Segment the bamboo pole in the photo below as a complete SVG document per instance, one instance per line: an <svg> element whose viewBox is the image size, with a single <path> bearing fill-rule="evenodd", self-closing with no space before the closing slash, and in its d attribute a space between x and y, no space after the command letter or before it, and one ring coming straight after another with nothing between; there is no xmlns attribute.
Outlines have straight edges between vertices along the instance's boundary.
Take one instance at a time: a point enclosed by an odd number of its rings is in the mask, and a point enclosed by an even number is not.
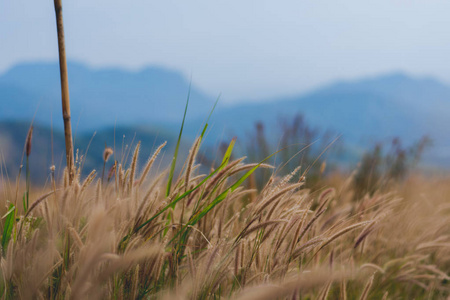
<svg viewBox="0 0 450 300"><path fill-rule="evenodd" d="M58 42L60 74L61 84L62 108L63 117L64 125L65 141L66 153L66 160L67 166L69 173L69 183L71 184L73 178L74 170L73 161L74 163L74 156L72 136L69 93L68 78L66 56L65 49L64 32L62 10L62 5L61 0L54 0L55 13L56 17Z"/></svg>

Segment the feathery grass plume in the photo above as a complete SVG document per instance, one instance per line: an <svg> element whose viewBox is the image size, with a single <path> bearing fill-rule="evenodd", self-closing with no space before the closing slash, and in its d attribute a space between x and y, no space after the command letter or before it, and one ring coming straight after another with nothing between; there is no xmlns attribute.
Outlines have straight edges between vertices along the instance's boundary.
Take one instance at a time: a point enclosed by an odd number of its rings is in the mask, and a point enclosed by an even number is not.
<svg viewBox="0 0 450 300"><path fill-rule="evenodd" d="M435 275L438 275L440 279L445 280L450 280L450 277L444 272L440 270L435 266L433 265L420 265L416 268L426 270L431 272Z"/></svg>
<svg viewBox="0 0 450 300"><path fill-rule="evenodd" d="M339 192L333 205L329 205L332 192L302 189L289 181L277 188L281 179L274 174L259 194L256 202L250 202L248 196L253 190L241 186L243 175L233 184L230 177L237 170L248 167L251 171L257 166L230 162L206 174L197 174L195 162L191 167L188 189L185 193L185 173L173 185L170 198L165 196L166 178L170 168L157 172L151 180L136 179L132 187L133 193L128 193L131 168L125 173L119 165L115 181L120 188L101 184L100 177L94 185L89 174L80 184L78 180L45 200L33 202L26 216L20 209L16 211L17 225L23 224L20 234L7 224L15 220L12 206L1 221L6 238L0 241L4 244L0 267L0 290L11 299L23 297L62 299L70 297L105 299L160 298L168 293L179 298L282 299L292 297L314 299L340 297L344 299L357 299L365 293L368 300L389 290L392 298L442 298L448 295L446 266L450 263L450 256L445 245L450 243L450 213L448 209L436 210L448 201L443 195L450 193L449 179L410 181L392 187L396 192L382 191L358 204L352 200L353 186L342 189L343 175L323 179L323 186L331 186ZM384 271L374 290L375 283L366 291L367 283L356 278L368 271ZM354 244L367 232L372 232L370 242L362 251L354 251ZM172 205L195 193L194 206ZM55 189L46 185L39 190L42 195ZM275 200L270 200L284 189L288 189ZM185 166L191 160L187 156Z"/></svg>
<svg viewBox="0 0 450 300"><path fill-rule="evenodd" d="M166 140L165 142L158 147L153 154L148 160L141 174L139 181L138 186L142 185L151 168L157 157L164 147L166 146L167 142Z"/></svg>
<svg viewBox="0 0 450 300"><path fill-rule="evenodd" d="M197 137L194 143L189 152L185 174L185 181L184 192L188 191L189 181L190 177L192 168L195 162L195 157L196 157L199 150L201 141L201 137Z"/></svg>
<svg viewBox="0 0 450 300"><path fill-rule="evenodd" d="M301 170L301 166L297 166L293 171L286 175L281 179L273 190L273 192L275 192L282 188L291 181L292 178Z"/></svg>
<svg viewBox="0 0 450 300"><path fill-rule="evenodd" d="M226 177L225 174L230 170L241 162L246 158L244 157L239 159L238 159L230 163L225 167L218 172L214 174L215 175L211 178L203 189L202 194L205 198L207 196L209 192L211 192L213 187L224 177ZM199 193L200 189L196 189L196 190L192 192L187 201L186 206L189 206L191 202L198 193ZM220 169L216 169L216 171L218 170Z"/></svg>
<svg viewBox="0 0 450 300"><path fill-rule="evenodd" d="M96 198L95 202L97 203L100 203L102 200L102 183L100 179L98 179L97 182L96 190L95 195L95 200Z"/></svg>
<svg viewBox="0 0 450 300"><path fill-rule="evenodd" d="M242 233L240 238L244 238L244 237L249 235L253 232L266 227L273 225L277 225L281 223L286 223L289 221L285 220L268 220L270 221L265 221L258 224L248 229L244 232Z"/></svg>
<svg viewBox="0 0 450 300"><path fill-rule="evenodd" d="M84 245L84 244L81 238L74 228L70 226L69 231L73 239L77 245L77 246L80 250Z"/></svg>
<svg viewBox="0 0 450 300"><path fill-rule="evenodd" d="M66 188L68 187L70 182L69 181L69 172L66 166L63 171L63 187Z"/></svg>
<svg viewBox="0 0 450 300"><path fill-rule="evenodd" d="M304 184L300 183L296 183L298 184L294 184L290 185L283 189L279 191L269 198L263 202L262 201L259 207L255 209L255 214L258 215L266 208L272 203L279 197L290 191L294 190L302 186Z"/></svg>
<svg viewBox="0 0 450 300"><path fill-rule="evenodd" d="M376 224L376 222L371 222L373 223L370 223L362 230L360 234L355 240L354 248L356 249L363 240L373 231Z"/></svg>
<svg viewBox="0 0 450 300"><path fill-rule="evenodd" d="M383 268L375 264L371 263L366 263L360 266L360 268L361 270L365 268L370 268L374 269L378 271L382 274L386 273L385 272Z"/></svg>
<svg viewBox="0 0 450 300"><path fill-rule="evenodd" d="M416 248L416 250L427 250L435 248L450 248L450 242L448 243L430 242L426 242L428 243L423 243L419 244Z"/></svg>
<svg viewBox="0 0 450 300"><path fill-rule="evenodd" d="M270 209L267 213L265 217L266 220L270 220L275 212L279 206L282 206L282 199L283 201L285 197L281 197L277 200L275 201ZM292 191L288 197L285 198L290 198L293 193Z"/></svg>
<svg viewBox="0 0 450 300"><path fill-rule="evenodd" d="M95 179L96 175L96 171L94 168L85 179L82 184L81 187L81 192L83 192L92 182Z"/></svg>
<svg viewBox="0 0 450 300"><path fill-rule="evenodd" d="M29 129L27 134L25 146L26 162L26 190L25 194L23 198L23 207L25 212L28 210L29 204L30 182L30 175L29 162L29 158L31 153L32 139L33 131L34 127L31 125Z"/></svg>
<svg viewBox="0 0 450 300"><path fill-rule="evenodd" d="M128 179L128 178L130 174L130 168L129 168L124 172L122 169L123 174L122 187L121 186L122 192L122 193L127 194L129 190L130 183ZM128 182L128 186L127 184Z"/></svg>
<svg viewBox="0 0 450 300"><path fill-rule="evenodd" d="M105 148L103 154L103 161L106 162L110 159L109 158L113 153L113 149L111 147L107 147L105 144Z"/></svg>
<svg viewBox="0 0 450 300"><path fill-rule="evenodd" d="M357 223L346 227L334 234L330 237L327 238L326 242L321 245L321 247L316 251L319 251L335 240L339 237L347 233L348 232L358 228L365 225L372 223L374 221L365 221L363 222Z"/></svg>
<svg viewBox="0 0 450 300"><path fill-rule="evenodd" d="M32 140L32 136L34 127L31 125L29 129L27 134L25 146L26 152L26 156L29 157L31 153Z"/></svg>
<svg viewBox="0 0 450 300"><path fill-rule="evenodd" d="M327 189L321 193L318 200L319 206L317 209L319 211L323 209L333 197L335 193L335 189L331 188Z"/></svg>
<svg viewBox="0 0 450 300"><path fill-rule="evenodd" d="M116 176L116 186L117 184L116 190L120 192L122 195L123 191L122 188L123 182L124 172L122 168L122 164L119 163L117 171L118 176Z"/></svg>
<svg viewBox="0 0 450 300"><path fill-rule="evenodd" d="M333 281L330 281L329 283L325 285L325 286L321 292L318 299L321 300L326 300L328 297Z"/></svg>
<svg viewBox="0 0 450 300"><path fill-rule="evenodd" d="M360 300L366 300L368 296L371 286L372 286L375 274L373 274L369 279L366 284L360 298Z"/></svg>
<svg viewBox="0 0 450 300"><path fill-rule="evenodd" d="M109 182L114 174L115 177L118 162L116 161L118 160L115 160L113 165L110 168L108 172L107 178L107 182Z"/></svg>
<svg viewBox="0 0 450 300"><path fill-rule="evenodd" d="M103 181L105 170L106 164L109 159L109 158L113 153L113 149L111 147L107 147L105 142L105 148L103 152L103 162L102 179L102 183Z"/></svg>
<svg viewBox="0 0 450 300"><path fill-rule="evenodd" d="M300 220L300 217L296 215L294 216L292 216L290 221L282 226L281 230L278 235L277 233L278 238L274 248L275 253L279 249L286 237L292 229L295 223Z"/></svg>
<svg viewBox="0 0 450 300"><path fill-rule="evenodd" d="M300 241L305 234L308 230L313 224L326 210L326 208L323 209L315 214L308 223L303 229L299 235L293 242L298 243L296 242Z"/></svg>
<svg viewBox="0 0 450 300"><path fill-rule="evenodd" d="M139 141L135 148L130 168L129 182L128 189L130 193L131 193L134 183L135 176L137 163L138 158L139 154L140 146L140 141Z"/></svg>
<svg viewBox="0 0 450 300"><path fill-rule="evenodd" d="M55 170L55 165L51 165L49 169L50 169L51 177L52 187L55 192L56 189L56 185Z"/></svg>
<svg viewBox="0 0 450 300"><path fill-rule="evenodd" d="M301 254L315 247L321 243L326 239L324 238L319 236L311 239L307 242L303 244L299 247L294 250L293 249L291 255L290 253L290 258L291 260L296 258L297 257Z"/></svg>
<svg viewBox="0 0 450 300"><path fill-rule="evenodd" d="M335 255L334 249L333 249L330 254L329 259L330 270L333 270L334 264L334 253Z"/></svg>
<svg viewBox="0 0 450 300"><path fill-rule="evenodd" d="M43 201L48 197L53 194L54 194L54 191L51 191L43 195L34 201L32 205L30 206L29 210L27 210L25 215L24 218L25 219L31 212L32 211Z"/></svg>
<svg viewBox="0 0 450 300"><path fill-rule="evenodd" d="M294 292L294 290L298 289L302 291L302 293L306 293L314 288L320 287L334 279L334 280L342 278L343 274L337 274L331 275L328 270L327 272L320 270L307 273L305 272L291 278L286 278L283 283L273 284L262 284L244 289L239 293L240 295L235 299L240 300L262 300L277 299L288 296Z"/></svg>

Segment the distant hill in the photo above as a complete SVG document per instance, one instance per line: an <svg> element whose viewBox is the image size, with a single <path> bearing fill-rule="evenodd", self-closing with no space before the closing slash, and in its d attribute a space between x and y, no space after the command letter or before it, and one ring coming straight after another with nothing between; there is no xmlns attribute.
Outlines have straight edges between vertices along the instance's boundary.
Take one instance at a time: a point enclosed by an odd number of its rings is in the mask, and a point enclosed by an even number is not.
<svg viewBox="0 0 450 300"><path fill-rule="evenodd" d="M279 119L289 120L296 114L304 115L307 122L313 126L331 130L337 135L341 134L343 142L357 154L378 142L399 136L407 145L428 134L434 142L434 148L429 154L429 161L435 164L450 166L450 87L432 78L416 78L403 73L392 73L357 80L337 82L305 94L266 99L260 103L243 102L229 107L219 105L212 117L208 138L210 144L219 143L218 139L238 136L244 141L256 122L261 121L265 123L269 135L278 140L280 132L276 130ZM111 68L103 69L92 69L72 61L69 65L69 73L73 128L79 134L114 126L127 126L132 131L136 128L164 128L165 132L176 135L179 129L189 88L189 81L178 72L158 67L150 67L134 72ZM37 108L36 121L49 127L52 111L54 127L61 130L59 72L57 63L29 63L15 66L0 76L0 99L2 106L0 112L0 121L11 120L31 120ZM202 123L212 107L215 99L203 93L193 85L184 136L192 140L202 127Z"/></svg>
<svg viewBox="0 0 450 300"><path fill-rule="evenodd" d="M304 95L276 98L256 104L244 104L221 110L216 112L213 119L213 125L217 133L225 132L229 135L236 135L244 129L248 131L253 128L256 121L263 121L271 134L275 135L280 133L275 129L279 120L292 118L296 114L301 114L305 116L308 123L312 125L331 130L337 134L341 134L345 143L363 149L373 146L376 142L385 141L393 137L399 137L407 144L418 140L425 135L429 135L433 139L434 147L428 156L436 163L450 165L450 130L450 87L443 84L431 78L413 78L401 73L394 73L376 77L348 82L339 82L319 89Z"/></svg>
<svg viewBox="0 0 450 300"><path fill-rule="evenodd" d="M114 68L100 69L93 69L78 63L70 62L68 66L73 126L81 130L99 128L109 125L113 125L116 120L118 124L155 124L175 122L179 122L182 117L189 89L189 81L178 72L159 67L150 67L134 72ZM50 124L51 111L56 121L55 126L61 127L63 122L59 120L61 109L59 74L58 63L26 63L15 66L0 76L0 101L5 104L0 111L0 120L31 120L37 109L36 119L46 125ZM189 119L206 115L212 107L215 99L206 95L196 88L192 86L190 96Z"/></svg>
<svg viewBox="0 0 450 300"><path fill-rule="evenodd" d="M96 169L100 177L103 164L102 155L106 144L110 147L114 147L114 139L116 148L115 159L127 166L129 165L133 151L138 141L141 141L141 149L138 163L142 165L159 145L166 141L168 143L154 169L158 168L160 162L164 162L160 168L166 168L171 160L177 140L177 136L163 130L151 129L147 127L119 127L115 129L111 127L95 132L74 135L75 147L79 156L85 158L83 169L84 174ZM51 139L52 133L50 127L34 124L30 162L30 169L33 182L43 184L49 179L51 164L55 165L58 176L62 176L62 170L65 165L64 135L59 129L53 130L53 144ZM7 122L0 122L0 156L2 160L2 174L11 178L16 178L20 166L23 153L24 144L29 127L29 123L21 122ZM183 141L180 155L185 155L191 143ZM108 163L108 169L113 163L113 157ZM53 162L52 159L52 145L53 147Z"/></svg>

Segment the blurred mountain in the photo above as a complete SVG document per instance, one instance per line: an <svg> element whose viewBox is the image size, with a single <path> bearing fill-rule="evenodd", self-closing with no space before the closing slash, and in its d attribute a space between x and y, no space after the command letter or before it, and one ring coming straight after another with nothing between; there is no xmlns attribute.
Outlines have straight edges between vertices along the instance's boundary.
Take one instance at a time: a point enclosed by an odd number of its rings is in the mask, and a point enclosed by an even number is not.
<svg viewBox="0 0 450 300"><path fill-rule="evenodd" d="M382 142L395 137L399 137L407 144L411 144L427 134L432 140L434 145L430 155L435 163L450 165L450 127L450 88L436 80L431 78L414 78L402 73L394 73L370 78L345 82L338 82L303 95L270 99L261 103L236 105L216 112L213 119L216 134L237 135L244 129L248 131L253 128L256 121L265 123L268 134L280 139L279 123L292 119L297 113L303 115L309 125L331 130L335 135L341 135L346 144L361 150L371 147L377 142Z"/></svg>
<svg viewBox="0 0 450 300"><path fill-rule="evenodd" d="M403 73L392 73L358 80L337 82L305 94L267 99L259 103L242 102L232 106L219 105L213 115L210 124L208 138L211 143L234 136L240 137L244 142L249 132L253 131L256 121L265 123L266 133L276 141L281 135L279 124L299 114L304 116L307 123L342 136L344 143L359 153L378 142L399 136L405 144L411 144L426 134L433 139L434 147L429 155L436 164L450 164L450 128L448 119L450 115L450 87L432 78L416 78ZM68 67L74 132L83 133L117 125L132 128L164 128L165 132L178 133L189 88L189 81L178 72L156 67L147 68L134 72L117 69L92 69L80 64L71 62ZM29 122L36 111L36 120L47 127L53 118L54 128L61 129L59 71L57 63L28 63L15 66L0 77L0 120L25 120ZM202 123L212 107L214 98L206 95L192 85L184 136L192 140L202 127Z"/></svg>
<svg viewBox="0 0 450 300"><path fill-rule="evenodd" d="M105 144L115 149L114 156L108 161L106 172L113 164L114 158L128 168L136 144L140 141L141 145L138 165L144 164L157 147L167 140L167 145L163 150L154 166L154 170L159 168L164 169L170 164L178 136L166 131L137 126L131 127L109 127L96 132L86 132L74 136L74 145L79 158L83 158L83 171L85 175L93 169L97 170L98 176L101 176L103 165L103 152L105 148ZM65 165L64 133L57 129L52 132L51 128L43 125L34 124L30 160L30 170L32 181L38 184L45 184L50 178L50 166L55 164L57 177L61 178L63 169ZM29 122L2 121L0 125L0 140L1 174L2 178L8 178L13 182L18 173L20 166L26 164L23 155L24 144L30 124ZM190 142L182 141L180 155L186 155ZM24 176L24 168L21 175Z"/></svg>
<svg viewBox="0 0 450 300"><path fill-rule="evenodd" d="M72 121L73 127L81 130L99 128L113 124L135 124L139 123L152 124L159 124L165 122L180 122L184 109L189 90L189 81L178 72L158 67L148 67L136 72L110 68L97 70L78 63L70 62L68 66ZM31 120L36 111L36 120L46 125L50 124L52 114L59 117L61 110L59 70L58 63L26 63L15 66L0 76L0 98L3 105L0 111L0 120L10 119L15 120ZM190 93L189 118L204 116L212 107L214 98L210 98L193 86ZM58 120L54 126L62 127L62 121Z"/></svg>

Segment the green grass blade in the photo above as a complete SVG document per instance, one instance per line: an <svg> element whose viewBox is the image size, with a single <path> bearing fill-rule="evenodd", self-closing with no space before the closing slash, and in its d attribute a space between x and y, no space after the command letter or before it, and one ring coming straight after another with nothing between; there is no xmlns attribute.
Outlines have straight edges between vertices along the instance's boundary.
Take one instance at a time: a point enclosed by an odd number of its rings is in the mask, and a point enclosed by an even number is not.
<svg viewBox="0 0 450 300"><path fill-rule="evenodd" d="M201 138L203 138L204 135L208 126L208 123L212 115L213 111L214 111L219 100L221 96L220 93L218 97L219 98L217 98L213 107L205 123L205 125L201 134Z"/></svg>
<svg viewBox="0 0 450 300"><path fill-rule="evenodd" d="M23 195L23 200L22 198L24 212L27 212L28 208L27 206L28 200L28 193L26 190Z"/></svg>
<svg viewBox="0 0 450 300"><path fill-rule="evenodd" d="M233 192L235 190L263 163L268 160L279 152L283 150L284 149L282 149L270 155L261 161L254 167L248 171L238 180L231 186L214 199L211 203L202 210L200 211L195 215L191 219L188 224L190 225L194 225L211 210L217 205L225 199L229 192Z"/></svg>
<svg viewBox="0 0 450 300"><path fill-rule="evenodd" d="M173 201L168 204L162 209L152 217L146 221L134 230L134 234L150 222L152 221L160 215L169 208L172 207L178 202L202 186L207 180L213 176L219 171L221 166L215 170L206 177L196 186L192 189L187 191L174 199Z"/></svg>
<svg viewBox="0 0 450 300"><path fill-rule="evenodd" d="M12 204L10 204L8 212L5 216L6 216L2 237L1 243L3 252L7 249L7 246L11 237L12 231L14 226L15 216L14 211L15 213L15 206Z"/></svg>
<svg viewBox="0 0 450 300"><path fill-rule="evenodd" d="M169 175L166 192L166 196L169 196L173 179L176 163L177 158L183 130L186 116L188 107L191 90L191 84L190 82L189 89L185 109L181 126L178 139L173 157Z"/></svg>
<svg viewBox="0 0 450 300"><path fill-rule="evenodd" d="M222 160L222 162L218 169L219 171L223 169L228 163L231 157L232 152L236 141L236 138L233 138L228 147L226 151ZM214 188L211 194L215 193L215 192L219 186L222 181L226 179L224 179L220 181L219 182Z"/></svg>
<svg viewBox="0 0 450 300"><path fill-rule="evenodd" d="M261 161L254 167L250 170L246 172L243 176L230 187L219 195L207 206L202 210L193 215L187 224L183 226L183 228L174 236L170 242L174 241L181 233L185 231L188 226L194 225L211 210L217 205L225 199L229 192L231 192L235 190L254 172L260 165L268 160L272 157L285 149L283 148L270 155ZM233 148L234 147L235 139L233 139L228 148L224 157L221 165L216 171L220 170L227 164Z"/></svg>
<svg viewBox="0 0 450 300"><path fill-rule="evenodd" d="M231 141L225 153L221 164L223 169L228 163L230 158L236 141L236 137L234 137Z"/></svg>
<svg viewBox="0 0 450 300"><path fill-rule="evenodd" d="M227 165L231 156L236 140L236 138L233 138L228 147L223 157L221 165L217 168L215 172L220 171ZM184 236L185 233L187 233L187 227L185 226L183 226L181 230L179 232L170 242L174 241L179 235L182 231ZM217 184L212 193L214 193L219 185L220 184ZM197 204L194 210L195 212L197 209Z"/></svg>
<svg viewBox="0 0 450 300"><path fill-rule="evenodd" d="M5 218L13 212L14 212L15 208L14 205L11 204L9 209L7 213L4 215L3 215L1 219L4 219Z"/></svg>

